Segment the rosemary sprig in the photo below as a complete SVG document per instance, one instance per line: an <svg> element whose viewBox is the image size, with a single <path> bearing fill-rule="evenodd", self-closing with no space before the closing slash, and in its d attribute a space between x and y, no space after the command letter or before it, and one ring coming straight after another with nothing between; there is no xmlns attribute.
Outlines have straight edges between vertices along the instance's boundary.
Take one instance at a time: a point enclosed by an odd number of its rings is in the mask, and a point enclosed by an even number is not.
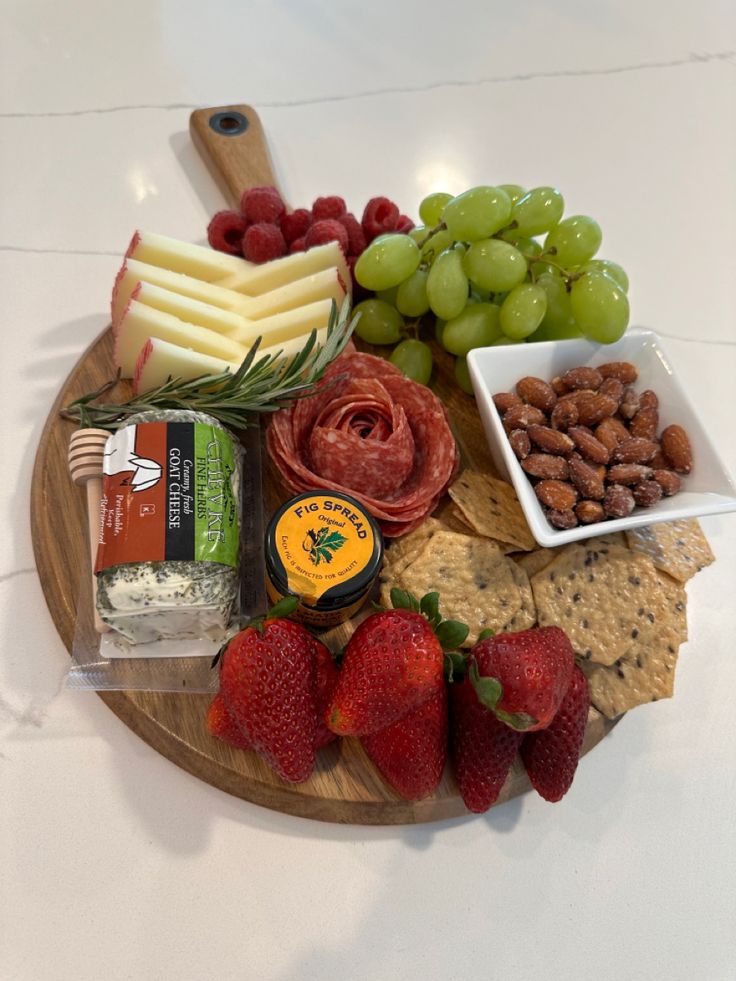
<svg viewBox="0 0 736 981"><path fill-rule="evenodd" d="M116 384L119 376L107 382L97 390L75 400L60 411L62 416L79 422L80 426L116 430L130 415L151 410L183 409L210 414L231 428L240 429L252 424L251 414L276 411L287 406L297 399L310 395L331 362L342 352L349 340L357 319L339 318L336 304L333 300L325 342L322 346L316 344L317 332L313 329L300 352L292 359L279 360L281 352L256 359L261 338L258 338L235 373L228 371L212 375L204 375L188 381L172 377L157 389L135 396L126 402L117 404L100 401Z"/></svg>

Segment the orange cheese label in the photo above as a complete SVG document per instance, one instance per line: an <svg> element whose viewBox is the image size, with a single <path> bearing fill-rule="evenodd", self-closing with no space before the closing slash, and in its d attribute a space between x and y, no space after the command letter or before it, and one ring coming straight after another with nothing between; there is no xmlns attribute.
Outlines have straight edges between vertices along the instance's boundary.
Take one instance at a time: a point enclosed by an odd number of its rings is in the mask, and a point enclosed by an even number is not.
<svg viewBox="0 0 736 981"><path fill-rule="evenodd" d="M297 502L285 511L275 527L274 544L285 573L290 591L312 601L317 600L333 587L347 583L361 572L371 560L376 545L372 527L364 514L344 501L327 494L316 494Z"/></svg>

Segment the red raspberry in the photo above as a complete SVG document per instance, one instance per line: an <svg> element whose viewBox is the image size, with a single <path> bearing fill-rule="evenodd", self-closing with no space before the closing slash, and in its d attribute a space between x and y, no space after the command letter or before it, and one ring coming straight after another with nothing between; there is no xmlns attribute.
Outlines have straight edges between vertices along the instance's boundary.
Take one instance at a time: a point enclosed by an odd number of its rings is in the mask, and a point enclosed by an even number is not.
<svg viewBox="0 0 736 981"><path fill-rule="evenodd" d="M278 258L286 254L287 249L285 241L280 229L276 225L264 223L258 223L250 226L245 233L243 240L243 254L247 260L256 263L261 263Z"/></svg>
<svg viewBox="0 0 736 981"><path fill-rule="evenodd" d="M332 219L326 219L315 222L306 233L305 242L307 248L333 241L338 242L344 254L348 254L348 234L345 228L339 221Z"/></svg>
<svg viewBox="0 0 736 981"><path fill-rule="evenodd" d="M291 253L302 252L306 250L305 238L302 236L292 242L289 247L289 252Z"/></svg>
<svg viewBox="0 0 736 981"><path fill-rule="evenodd" d="M287 245L291 245L298 238L303 237L309 228L312 222L312 214L306 209L299 208L290 214L283 214L280 219L280 227L286 241Z"/></svg>
<svg viewBox="0 0 736 981"><path fill-rule="evenodd" d="M399 208L386 197L373 197L367 204L363 213L362 226L368 242L370 242L379 235L395 231L399 220Z"/></svg>
<svg viewBox="0 0 736 981"><path fill-rule="evenodd" d="M336 196L329 196L325 197L320 197L315 200L312 207L312 214L315 221L327 219L338 219L346 213L346 204L343 198Z"/></svg>
<svg viewBox="0 0 736 981"><path fill-rule="evenodd" d="M286 210L284 203L277 189L271 186L252 188L244 192L241 198L241 210L244 216L252 223L275 223Z"/></svg>
<svg viewBox="0 0 736 981"><path fill-rule="evenodd" d="M367 245L365 234L361 225L352 213L348 213L341 216L339 220L347 232L348 236L348 254L351 256L359 256L365 249Z"/></svg>
<svg viewBox="0 0 736 981"><path fill-rule="evenodd" d="M239 212L227 210L216 213L212 218L208 226L207 233L208 242L212 248L225 253L235 255L241 255L243 237L248 226L248 222Z"/></svg>
<svg viewBox="0 0 736 981"><path fill-rule="evenodd" d="M411 218L405 215L400 215L395 231L402 233L409 233L415 226L415 224Z"/></svg>

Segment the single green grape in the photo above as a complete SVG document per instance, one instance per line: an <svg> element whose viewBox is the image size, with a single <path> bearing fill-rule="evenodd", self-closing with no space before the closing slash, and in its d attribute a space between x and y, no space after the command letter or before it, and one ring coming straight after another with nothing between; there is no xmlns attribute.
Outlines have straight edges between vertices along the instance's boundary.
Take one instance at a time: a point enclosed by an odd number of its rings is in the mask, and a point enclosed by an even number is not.
<svg viewBox="0 0 736 981"><path fill-rule="evenodd" d="M516 184L501 184L497 186L507 194L513 206L517 201L527 193L525 188Z"/></svg>
<svg viewBox="0 0 736 981"><path fill-rule="evenodd" d="M389 360L408 377L415 381L425 385L429 382L432 371L432 353L428 345L421 341L414 339L407 339L400 342L394 349Z"/></svg>
<svg viewBox="0 0 736 981"><path fill-rule="evenodd" d="M580 215L566 218L550 231L545 240L544 247L545 252L555 248L554 260L566 268L579 266L585 263L594 256L601 244L602 236L600 227L595 220L587 216Z"/></svg>
<svg viewBox="0 0 736 981"><path fill-rule="evenodd" d="M398 285L416 270L421 260L421 254L416 242L406 234L388 234L377 237L360 256L355 266L355 277L359 284L365 288L374 291L382 291Z"/></svg>
<svg viewBox="0 0 736 981"><path fill-rule="evenodd" d="M536 284L544 290L547 300L546 312L539 328L535 331L532 339L535 341L579 337L581 333L572 312L570 297L565 282L560 276L553 273L545 272L536 278Z"/></svg>
<svg viewBox="0 0 736 981"><path fill-rule="evenodd" d="M490 346L505 346L507 345L524 343L526 342L526 338L515 338L513 339L508 337L504 336L494 341Z"/></svg>
<svg viewBox="0 0 736 981"><path fill-rule="evenodd" d="M549 231L561 220L564 209L564 200L560 192L556 188L543 186L534 188L515 202L510 219L517 223L515 231L521 237L529 237Z"/></svg>
<svg viewBox="0 0 736 981"><path fill-rule="evenodd" d="M463 269L463 256L453 249L447 249L440 254L430 269L427 281L427 294L430 306L435 315L445 320L449 320L458 315L465 307L468 297L468 281Z"/></svg>
<svg viewBox="0 0 736 981"><path fill-rule="evenodd" d="M442 213L442 219L451 235L458 241L476 241L492 235L508 223L512 208L510 199L505 192L494 187L479 186L470 189L455 197L447 203Z"/></svg>
<svg viewBox="0 0 736 981"><path fill-rule="evenodd" d="M538 285L526 283L513 288L501 307L499 321L502 332L510 339L523 339L534 333L540 324L546 311L547 300L545 291Z"/></svg>
<svg viewBox="0 0 736 981"><path fill-rule="evenodd" d="M375 292L376 298L394 306L396 306L396 298L398 290L398 286L395 286L389 289Z"/></svg>
<svg viewBox="0 0 736 981"><path fill-rule="evenodd" d="M440 222L445 205L452 199L453 195L443 192L434 192L423 199L419 206L419 215L424 225L431 229Z"/></svg>
<svg viewBox="0 0 736 981"><path fill-rule="evenodd" d="M400 313L413 318L420 317L429 310L429 301L427 295L427 287L428 271L424 268L420 267L398 287L396 298L396 307Z"/></svg>
<svg viewBox="0 0 736 981"><path fill-rule="evenodd" d="M470 395L474 395L474 391L468 368L466 357L457 357L454 366L454 375L457 383L461 390Z"/></svg>
<svg viewBox="0 0 736 981"><path fill-rule="evenodd" d="M491 300L491 292L475 286L471 290L470 296L468 302L476 303L487 302Z"/></svg>
<svg viewBox="0 0 736 981"><path fill-rule="evenodd" d="M593 271L597 271L604 272L616 282L623 291L627 293L629 288L629 279L627 274L623 268L618 264L610 260L600 259L593 259L582 266L580 271L586 272Z"/></svg>
<svg viewBox="0 0 736 981"><path fill-rule="evenodd" d="M464 357L472 348L488 346L501 335L499 320L500 308L488 302L469 305L457 316L446 323L442 338L442 345L449 353Z"/></svg>
<svg viewBox="0 0 736 981"><path fill-rule="evenodd" d="M385 301L375 298L371 298L358 303L353 309L353 315L360 314L360 318L354 332L363 340L369 343L378 345L393 344L400 340L404 326L403 318L396 308Z"/></svg>
<svg viewBox="0 0 736 981"><path fill-rule="evenodd" d="M425 225L418 225L409 231L409 236L418 244L424 239L426 238L430 230Z"/></svg>
<svg viewBox="0 0 736 981"><path fill-rule="evenodd" d="M454 243L454 238L448 231L443 229L435 233L426 243L421 250L422 261L432 264L439 255L447 249L452 247Z"/></svg>
<svg viewBox="0 0 736 981"><path fill-rule="evenodd" d="M508 243L495 239L486 239L471 244L465 256L464 263L465 272L473 284L493 292L504 292L521 283L527 275L527 263L520 251Z"/></svg>
<svg viewBox="0 0 736 981"><path fill-rule="evenodd" d="M588 272L572 284L571 293L571 306L574 317L584 335L600 343L614 343L623 335L629 322L629 304L625 292L605 272Z"/></svg>

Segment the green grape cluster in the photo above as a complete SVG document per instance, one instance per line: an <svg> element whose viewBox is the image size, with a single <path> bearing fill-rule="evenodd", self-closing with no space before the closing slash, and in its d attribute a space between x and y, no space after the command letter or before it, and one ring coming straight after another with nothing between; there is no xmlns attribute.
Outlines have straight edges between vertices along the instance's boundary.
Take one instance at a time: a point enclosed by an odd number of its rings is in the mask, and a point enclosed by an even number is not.
<svg viewBox="0 0 736 981"><path fill-rule="evenodd" d="M542 186L528 190L518 185L476 186L458 195L436 192L423 199L419 207L420 225L407 235L389 234L377 237L361 255L355 267L356 282L377 295L355 306L361 317L356 329L358 336L373 344L396 345L390 359L411 378L428 384L432 370L432 349L419 336L421 319L434 315L433 338L455 358L455 378L462 389L472 394L466 359L472 349L484 346L585 337L600 343L612 343L622 336L629 322L628 276L616 262L595 258L602 241L601 229L593 218L579 214L564 218L564 199L557 188Z"/></svg>

